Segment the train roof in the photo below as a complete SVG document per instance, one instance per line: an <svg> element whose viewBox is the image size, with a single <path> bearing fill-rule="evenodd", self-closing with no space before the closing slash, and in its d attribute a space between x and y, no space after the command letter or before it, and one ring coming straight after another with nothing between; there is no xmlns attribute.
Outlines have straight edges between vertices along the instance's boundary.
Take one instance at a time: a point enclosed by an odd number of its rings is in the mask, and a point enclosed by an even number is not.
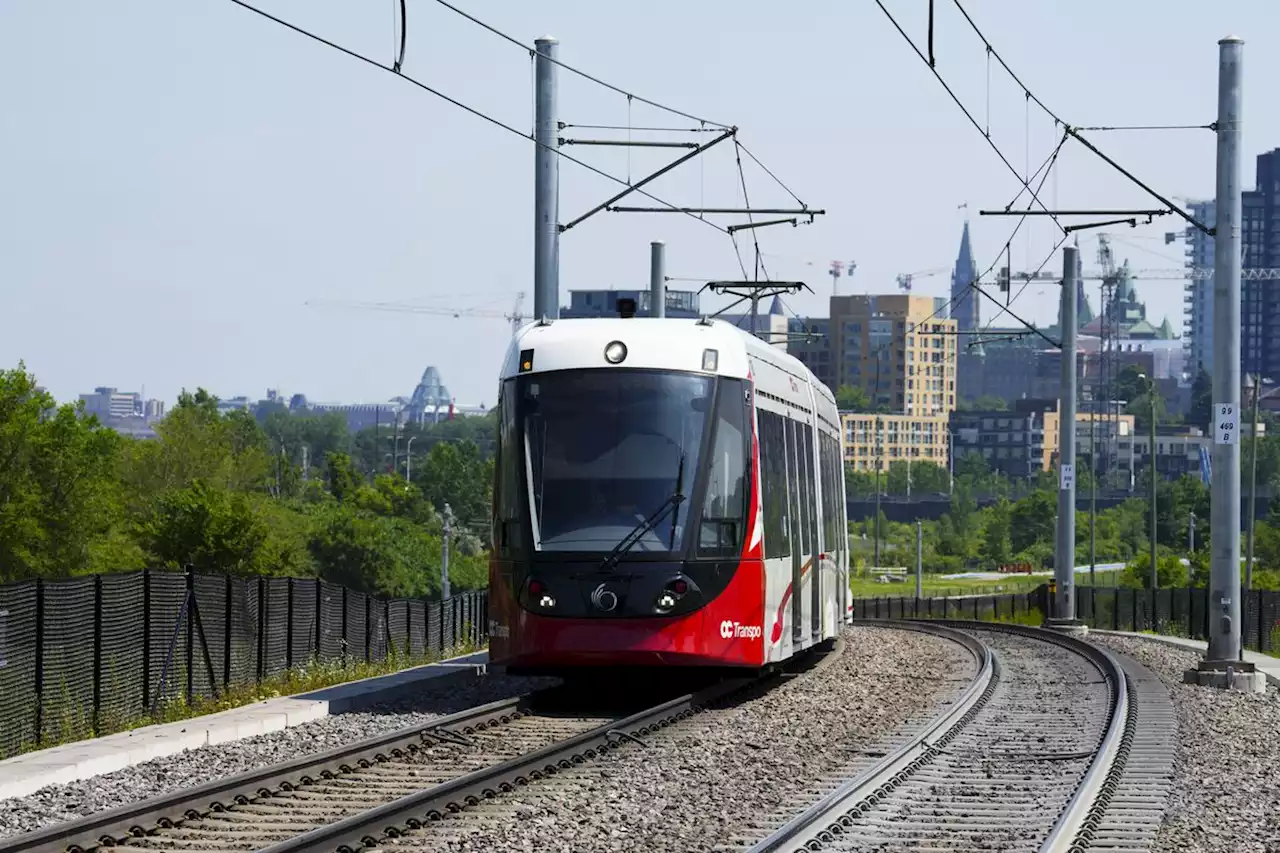
<svg viewBox="0 0 1280 853"><path fill-rule="evenodd" d="M659 369L702 372L704 351L710 349L717 351L716 368L714 374L746 379L749 374L749 356L765 361L822 389L822 385L800 360L734 325L718 320L633 317L614 318L563 319L544 324L535 322L523 326L514 337L505 357L501 372L502 380L520 374L520 353L532 350L531 367L522 372L537 373L573 369L610 367L605 358L605 348L614 341L621 341L628 352L619 367Z"/></svg>

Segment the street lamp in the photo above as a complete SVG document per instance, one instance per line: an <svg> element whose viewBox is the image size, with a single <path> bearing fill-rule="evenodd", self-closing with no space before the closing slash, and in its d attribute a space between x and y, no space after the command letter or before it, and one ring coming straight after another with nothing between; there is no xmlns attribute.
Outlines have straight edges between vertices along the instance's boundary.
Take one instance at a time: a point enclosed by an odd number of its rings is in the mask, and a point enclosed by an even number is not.
<svg viewBox="0 0 1280 853"><path fill-rule="evenodd" d="M1256 513L1256 501L1259 401L1262 396L1269 396L1277 389L1272 389L1265 395L1260 395L1260 389L1263 384L1272 384L1271 380L1263 378L1255 374L1246 374L1246 383L1253 391L1250 440L1251 452L1249 503L1244 588L1246 592L1251 589L1252 573L1253 569Z"/></svg>
<svg viewBox="0 0 1280 853"><path fill-rule="evenodd" d="M1150 567L1151 589L1158 589L1157 557L1157 485L1156 422L1156 388L1154 379L1140 372L1138 378L1146 381L1148 399L1150 410L1149 441L1150 471Z"/></svg>

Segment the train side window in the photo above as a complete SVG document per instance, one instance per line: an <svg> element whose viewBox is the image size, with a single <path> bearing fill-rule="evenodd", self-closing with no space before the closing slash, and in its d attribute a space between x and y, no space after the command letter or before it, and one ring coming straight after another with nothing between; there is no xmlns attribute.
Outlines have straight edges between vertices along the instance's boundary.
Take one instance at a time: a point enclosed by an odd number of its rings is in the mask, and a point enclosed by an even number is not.
<svg viewBox="0 0 1280 853"><path fill-rule="evenodd" d="M802 476L799 460L801 454L797 442L797 431L795 421L787 417L784 421L784 429L786 453L786 490L789 496L788 527L792 552L802 555L806 553L804 534L804 515L800 500L799 482Z"/></svg>
<svg viewBox="0 0 1280 853"><path fill-rule="evenodd" d="M522 530L519 494L521 455L518 437L515 384L514 380L509 380L502 386L499 407L499 437L496 462L498 473L494 500L496 512L495 545L501 552L520 548Z"/></svg>
<svg viewBox="0 0 1280 853"><path fill-rule="evenodd" d="M746 510L746 466L747 458L745 436L747 410L738 383L725 379L719 389L713 451L707 465L707 485L698 534L698 553L702 556L738 554L741 550Z"/></svg>
<svg viewBox="0 0 1280 853"><path fill-rule="evenodd" d="M817 528L817 490L815 480L814 449L814 427L798 422L796 426L797 435L800 439L798 446L802 457L799 467L801 477L799 485L802 495L802 502L804 509L803 520L805 540L805 554L812 555L818 553Z"/></svg>
<svg viewBox="0 0 1280 853"><path fill-rule="evenodd" d="M764 515L764 550L767 558L776 558L789 556L791 552L788 526L786 448L784 437L784 421L778 414L757 408L760 436L762 502Z"/></svg>

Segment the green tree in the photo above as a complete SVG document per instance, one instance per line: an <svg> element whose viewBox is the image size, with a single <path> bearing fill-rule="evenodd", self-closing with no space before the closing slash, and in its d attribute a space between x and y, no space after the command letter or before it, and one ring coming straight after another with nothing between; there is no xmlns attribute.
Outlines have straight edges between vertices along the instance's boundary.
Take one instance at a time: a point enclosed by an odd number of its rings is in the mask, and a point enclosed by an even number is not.
<svg viewBox="0 0 1280 853"><path fill-rule="evenodd" d="M836 392L836 400L838 408L842 411L861 412L871 412L871 405L870 400L864 389L858 386L841 385Z"/></svg>
<svg viewBox="0 0 1280 853"><path fill-rule="evenodd" d="M1186 586L1188 577L1188 570L1175 555L1166 553L1157 553L1157 581L1161 589ZM1136 555L1125 567L1121 577L1121 583L1125 586L1140 588L1150 588L1150 556L1147 552Z"/></svg>
<svg viewBox="0 0 1280 853"><path fill-rule="evenodd" d="M1013 553L1019 554L1042 542L1052 543L1054 537L1057 511L1055 499L1046 491L1036 491L1013 504L1010 513L1009 539Z"/></svg>
<svg viewBox="0 0 1280 853"><path fill-rule="evenodd" d="M0 372L0 581L39 576L52 577L117 568L135 568L141 555L115 532L123 517L118 467L123 438L98 424L96 419L82 417L82 406L56 406L51 396L37 388L34 377L21 364L17 370Z"/></svg>
<svg viewBox="0 0 1280 853"><path fill-rule="evenodd" d="M493 467L492 460L483 458L476 444L470 441L440 442L433 447L423 463L421 476L414 476L427 500L440 512L447 502L457 517L465 521L487 518L491 512L492 478Z"/></svg>
<svg viewBox="0 0 1280 853"><path fill-rule="evenodd" d="M1012 506L1007 499L1001 499L997 504L989 508L983 533L981 556L988 564L996 565L1009 562L1011 557L1010 542Z"/></svg>
<svg viewBox="0 0 1280 853"><path fill-rule="evenodd" d="M190 487L169 491L158 499L152 518L142 528L148 549L164 565L171 568L189 567L202 572L229 572L237 574L253 574L265 570L263 547L268 537L268 530L255 512L248 496L197 480Z"/></svg>
<svg viewBox="0 0 1280 853"><path fill-rule="evenodd" d="M326 483L329 493L339 502L355 497L362 478L354 465L350 456L344 452L332 451L326 455Z"/></svg>

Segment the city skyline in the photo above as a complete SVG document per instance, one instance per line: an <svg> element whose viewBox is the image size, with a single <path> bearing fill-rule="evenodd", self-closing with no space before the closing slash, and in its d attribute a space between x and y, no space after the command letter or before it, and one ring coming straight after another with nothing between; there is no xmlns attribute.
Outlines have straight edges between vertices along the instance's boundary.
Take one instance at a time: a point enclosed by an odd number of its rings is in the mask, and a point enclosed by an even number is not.
<svg viewBox="0 0 1280 853"><path fill-rule="evenodd" d="M171 401L183 386L239 394L266 387L306 388L319 399L389 399L411 383L422 363L439 364L461 400L491 403L509 330L506 320L320 311L305 306L311 298L366 299L508 309L516 292L532 290L532 147L460 111L225 3L183 8L142 0L107 10L85 2L74 14L29 0L0 8L0 68L16 81L2 148L16 169L0 234L2 361L25 364L62 400L106 380ZM891 293L898 273L953 265L957 236L968 214L979 271L998 256L1014 222L976 214L1009 203L1020 186L875 7L849 4L806 16L762 3L659 6L645 16L562 1L531 7L508 0L485 7L484 18L527 42L549 31L560 38L562 59L640 95L740 126L744 143L806 202L829 212L814 225L759 233L769 275L807 280L815 293L785 300L801 316L824 315L830 259L859 264L841 294ZM1251 157L1280 141L1280 118L1265 110L1265 81L1280 71L1280 58L1267 47L1278 13L1262 2L1221 7L1083 3L1064 9L974 1L969 9L1028 86L1063 115L1084 125L1206 124L1215 110L1216 39L1233 31L1246 39L1245 151ZM561 303L572 288L645 286L650 239L667 240L669 275L705 280L739 276L729 241L689 218L601 214L563 239ZM406 71L519 128L531 117L528 56L443 9L430 9L408 35ZM939 69L1019 171L1030 173L1052 150L1060 133L997 73L988 91L981 45L949 9L938 21ZM1212 197L1213 134L1189 131L1095 134L1096 144L1169 197ZM1056 206L1147 206L1151 201L1078 145L1067 145L1042 194ZM264 0L264 8L359 50L386 52L391 21L337 4ZM682 204L738 202L732 151L679 169L651 185L655 193ZM564 73L561 112L568 123L656 124L662 114ZM1161 240L1184 224L1168 215L1147 228L1114 233L1115 256L1136 266L1181 267L1181 247ZM614 185L563 162L562 219L607 199ZM1010 246L1014 269L1036 268L1053 244L1051 224L1034 221ZM1151 314L1181 327L1183 282L1139 283ZM658 163L648 152L571 152L621 177L642 175ZM1056 294L1036 283L1019 299L1020 315L1046 326L1056 315ZM764 173L748 169L752 205L787 201ZM908 33L924 38L924 6L889 4ZM743 53L804 66L803 80L738 61ZM917 278L913 294L947 295L949 275ZM1115 60L1095 68L1076 63L1082 43ZM1080 241L1086 267L1091 267L1096 241L1087 231ZM31 74L55 48L65 58L52 70ZM680 61L654 62L653 44ZM675 32L661 22L678 13L685 25ZM726 66L743 85L723 85ZM1140 98L1117 85L1135 79Z"/></svg>

